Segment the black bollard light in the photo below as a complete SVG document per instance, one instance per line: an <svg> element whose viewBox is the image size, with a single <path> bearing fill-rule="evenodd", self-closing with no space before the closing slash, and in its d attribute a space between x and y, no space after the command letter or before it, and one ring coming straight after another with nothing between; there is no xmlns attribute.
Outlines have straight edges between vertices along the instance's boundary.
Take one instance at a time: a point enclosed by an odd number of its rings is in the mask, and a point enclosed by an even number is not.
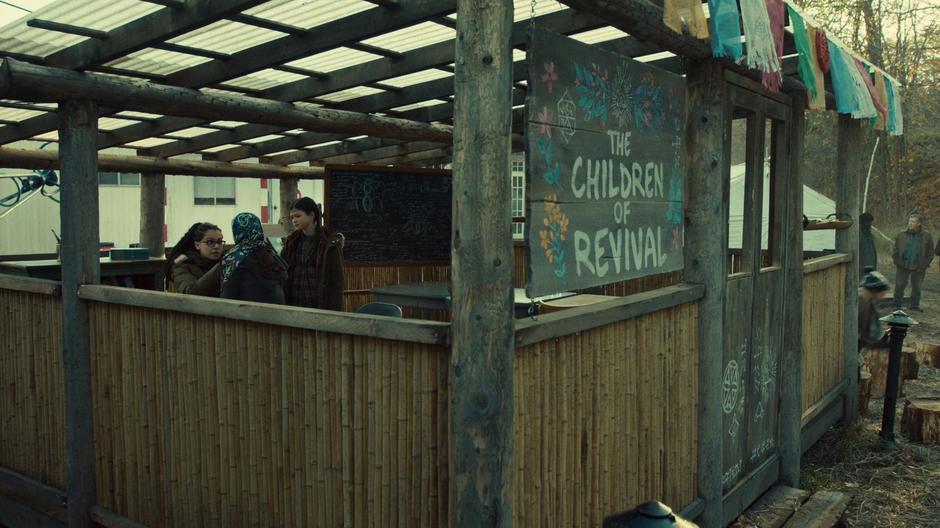
<svg viewBox="0 0 940 528"><path fill-rule="evenodd" d="M697 525L678 516L666 505L657 501L651 501L642 504L631 510L609 516L604 520L603 527L608 528L698 528Z"/></svg>
<svg viewBox="0 0 940 528"><path fill-rule="evenodd" d="M895 443L894 425L896 413L896 409L903 342L910 326L917 323L901 310L896 310L892 314L883 317L878 320L889 325L889 342L890 346L888 368L884 401L882 424L880 435L883 442Z"/></svg>

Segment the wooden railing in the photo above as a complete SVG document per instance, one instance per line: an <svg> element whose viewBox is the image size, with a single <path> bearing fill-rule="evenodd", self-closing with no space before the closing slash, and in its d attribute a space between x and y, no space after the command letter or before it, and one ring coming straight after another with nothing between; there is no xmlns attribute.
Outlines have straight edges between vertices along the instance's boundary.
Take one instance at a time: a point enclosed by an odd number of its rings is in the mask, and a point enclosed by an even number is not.
<svg viewBox="0 0 940 528"><path fill-rule="evenodd" d="M846 267L850 257L841 253L804 262L803 295L803 411L807 411L842 382L845 376L844 365L843 339L853 339L852 335L843 337L841 329L844 315L844 290Z"/></svg>

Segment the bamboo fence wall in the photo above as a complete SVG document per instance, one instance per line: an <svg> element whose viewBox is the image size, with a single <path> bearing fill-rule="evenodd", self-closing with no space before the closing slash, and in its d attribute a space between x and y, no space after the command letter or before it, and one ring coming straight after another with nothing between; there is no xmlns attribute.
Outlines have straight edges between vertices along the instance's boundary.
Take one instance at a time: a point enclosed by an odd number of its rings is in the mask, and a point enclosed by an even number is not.
<svg viewBox="0 0 940 528"><path fill-rule="evenodd" d="M514 464L515 468L513 520L515 526L601 526L604 516L656 498L679 509L696 498L697 438L698 304L691 303L518 349L514 368Z"/></svg>
<svg viewBox="0 0 940 528"><path fill-rule="evenodd" d="M153 526L437 526L447 519L448 449L447 350L441 347L295 329L119 305L92 303L93 388L99 505Z"/></svg>
<svg viewBox="0 0 940 528"><path fill-rule="evenodd" d="M817 402L844 378L843 338L854 339L849 336L843 337L841 332L844 313L844 284L847 264L843 263L818 271L804 275L803 290L803 396L802 400L804 412Z"/></svg>
<svg viewBox="0 0 940 528"><path fill-rule="evenodd" d="M0 288L0 335L4 336L0 348L0 431L0 465L60 489L65 489L64 443L65 437L63 358L62 353L61 301L57 296L9 290Z"/></svg>

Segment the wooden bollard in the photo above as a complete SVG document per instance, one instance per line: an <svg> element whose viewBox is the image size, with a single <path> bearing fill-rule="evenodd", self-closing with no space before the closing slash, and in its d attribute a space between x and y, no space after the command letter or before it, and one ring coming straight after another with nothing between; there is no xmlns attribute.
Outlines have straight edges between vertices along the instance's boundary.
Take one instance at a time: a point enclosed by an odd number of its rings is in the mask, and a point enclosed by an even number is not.
<svg viewBox="0 0 940 528"><path fill-rule="evenodd" d="M910 442L916 442L928 444L940 444L940 398L933 397L931 398L917 398L906 402L902 417L901 426L902 431Z"/></svg>
<svg viewBox="0 0 940 528"><path fill-rule="evenodd" d="M913 344L918 359L921 364L935 368L940 368L940 344L920 341Z"/></svg>
<svg viewBox="0 0 940 528"><path fill-rule="evenodd" d="M920 365L916 351L913 347L904 346L902 350L901 377L906 380L918 379Z"/></svg>

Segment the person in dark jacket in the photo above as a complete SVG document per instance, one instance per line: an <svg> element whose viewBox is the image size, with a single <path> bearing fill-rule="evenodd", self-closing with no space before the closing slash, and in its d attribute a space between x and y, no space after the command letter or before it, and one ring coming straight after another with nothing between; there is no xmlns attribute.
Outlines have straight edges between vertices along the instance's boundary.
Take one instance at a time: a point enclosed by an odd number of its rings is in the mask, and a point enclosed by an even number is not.
<svg viewBox="0 0 940 528"><path fill-rule="evenodd" d="M344 244L344 238L342 234L334 232L322 225L322 217L319 205L308 196L293 201L290 208L290 220L295 229L287 238L281 255L288 264L289 279L285 287L288 305L335 310L343 310L344 277L342 252Z"/></svg>
<svg viewBox="0 0 940 528"><path fill-rule="evenodd" d="M287 266L264 236L260 220L257 216L251 213L244 212L237 215L231 224L236 245L221 261L222 273L222 284L221 297L229 299L277 304L284 304L285 300L283 286L287 278Z"/></svg>
<svg viewBox="0 0 940 528"><path fill-rule="evenodd" d="M171 251L164 266L165 285L167 291L174 291L178 293L217 297L221 287L221 269L219 262L222 256L224 242L220 228L212 223L198 222L191 226Z"/></svg>
<svg viewBox="0 0 940 528"><path fill-rule="evenodd" d="M920 305L921 289L926 271L933 259L934 253L933 237L923 228L921 215L914 213L909 216L908 229L899 233L895 240L892 255L894 263L897 269L897 275L894 293L894 306L900 309L908 281L912 284L910 308L916 311L921 311Z"/></svg>
<svg viewBox="0 0 940 528"><path fill-rule="evenodd" d="M881 273L872 270L867 272L862 281L858 290L858 347L860 351L865 348L883 346L884 331L879 320L880 315L877 306L878 301L885 297L889 286L886 279Z"/></svg>
<svg viewBox="0 0 940 528"><path fill-rule="evenodd" d="M858 261L860 277L864 277L866 268L873 270L877 270L877 252L872 231L873 215L868 212L863 212L859 218L859 256Z"/></svg>

